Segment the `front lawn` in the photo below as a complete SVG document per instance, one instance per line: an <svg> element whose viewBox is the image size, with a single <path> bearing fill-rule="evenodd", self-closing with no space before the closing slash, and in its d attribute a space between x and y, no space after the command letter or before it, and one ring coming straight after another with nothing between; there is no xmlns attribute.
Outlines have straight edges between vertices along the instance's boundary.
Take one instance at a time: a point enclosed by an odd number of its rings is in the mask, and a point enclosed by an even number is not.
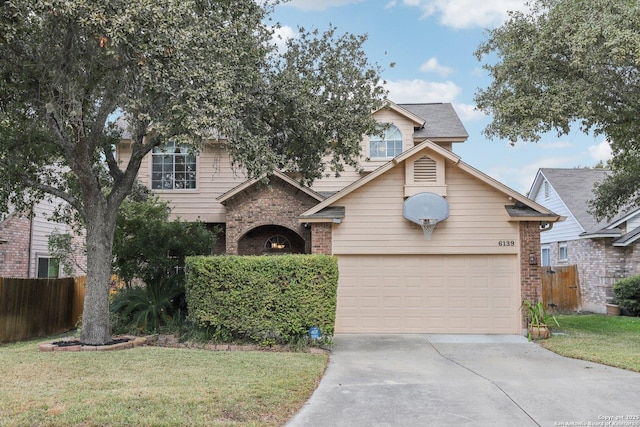
<svg viewBox="0 0 640 427"><path fill-rule="evenodd" d="M0 346L0 426L138 425L143 426L224 425L282 425L298 410L314 391L323 374L328 359L325 354L273 352L214 351L155 347L145 347L109 352L38 352L38 341Z"/></svg>
<svg viewBox="0 0 640 427"><path fill-rule="evenodd" d="M609 316L594 314L584 315L555 315L561 327L558 327L552 321L547 323L553 326L553 336L547 340L540 341L541 345L548 349L564 356L591 361L630 370L640 372L640 317Z"/></svg>

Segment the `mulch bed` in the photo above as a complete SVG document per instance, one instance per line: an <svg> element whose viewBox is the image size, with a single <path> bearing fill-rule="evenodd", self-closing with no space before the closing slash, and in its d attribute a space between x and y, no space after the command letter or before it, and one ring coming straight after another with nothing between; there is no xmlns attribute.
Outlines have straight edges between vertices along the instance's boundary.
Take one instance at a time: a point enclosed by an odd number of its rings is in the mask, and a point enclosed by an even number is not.
<svg viewBox="0 0 640 427"><path fill-rule="evenodd" d="M157 335L148 337L125 336L114 337L114 339L104 345L87 345L76 339L61 340L56 342L40 344L38 349L43 352L62 351L108 351L129 349L140 346L156 346L174 348L180 348L203 349L213 351L260 351L283 352L292 351L289 346L274 345L269 347L254 345L223 344L180 342L176 336L170 335ZM330 350L314 347L308 347L306 351L312 353L324 353Z"/></svg>
<svg viewBox="0 0 640 427"><path fill-rule="evenodd" d="M39 345L39 351L47 352L58 351L71 351L75 352L80 351L108 351L129 349L146 344L147 338L143 337L127 336L122 336L118 337L115 337L109 342L103 345L87 345L76 339L62 340L51 343L44 343Z"/></svg>

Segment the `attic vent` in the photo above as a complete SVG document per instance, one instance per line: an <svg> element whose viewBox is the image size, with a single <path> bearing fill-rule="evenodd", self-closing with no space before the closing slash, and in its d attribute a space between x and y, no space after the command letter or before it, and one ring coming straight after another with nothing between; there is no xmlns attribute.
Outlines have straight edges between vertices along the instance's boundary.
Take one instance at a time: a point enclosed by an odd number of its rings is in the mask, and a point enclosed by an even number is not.
<svg viewBox="0 0 640 427"><path fill-rule="evenodd" d="M436 167L436 161L426 156L414 161L414 182L437 182Z"/></svg>

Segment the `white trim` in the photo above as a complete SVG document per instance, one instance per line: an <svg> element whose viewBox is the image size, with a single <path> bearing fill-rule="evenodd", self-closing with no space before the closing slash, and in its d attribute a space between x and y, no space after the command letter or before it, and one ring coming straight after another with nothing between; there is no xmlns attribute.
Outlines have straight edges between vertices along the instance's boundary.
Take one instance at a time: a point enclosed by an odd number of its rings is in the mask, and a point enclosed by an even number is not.
<svg viewBox="0 0 640 427"><path fill-rule="evenodd" d="M640 208L637 208L632 211L629 212L619 219L612 223L611 223L604 227L606 229L612 229L629 220L636 216L640 213Z"/></svg>
<svg viewBox="0 0 640 427"><path fill-rule="evenodd" d="M423 127L426 121L422 118L398 105L390 100L386 100L383 106L373 112L374 113L385 109L389 109L396 112L412 121L420 127Z"/></svg>
<svg viewBox="0 0 640 427"><path fill-rule="evenodd" d="M312 215L333 204L347 195L418 153L425 151L433 151L442 156L447 160L451 161L461 169L497 190L531 208L543 214L551 216L543 219L546 221L554 222L560 220L560 216L555 214L543 206L510 188L476 169L460 160L460 157L448 150L443 148L429 140L425 141L415 146L383 165L364 177L354 182L307 211L301 214L299 221L305 222L304 217ZM541 217L536 219L543 220Z"/></svg>
<svg viewBox="0 0 640 427"><path fill-rule="evenodd" d="M549 182L549 186L554 192L557 196L557 198L562 205L570 215L573 220L582 231L583 234L586 230L576 218L572 211L568 207L564 201L557 192L553 186L548 180L540 168L529 192L529 197L534 197L538 194L540 190L540 185L543 183L538 183L540 176L545 180L543 181Z"/></svg>

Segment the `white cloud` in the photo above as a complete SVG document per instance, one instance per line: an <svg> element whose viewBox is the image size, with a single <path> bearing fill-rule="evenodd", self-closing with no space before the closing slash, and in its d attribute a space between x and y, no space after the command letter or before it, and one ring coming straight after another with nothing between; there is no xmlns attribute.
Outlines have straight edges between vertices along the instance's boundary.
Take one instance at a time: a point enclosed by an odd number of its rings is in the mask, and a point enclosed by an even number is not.
<svg viewBox="0 0 640 427"><path fill-rule="evenodd" d="M384 9L389 9L394 8L397 4L397 0L391 0L393 1L389 1L385 6Z"/></svg>
<svg viewBox="0 0 640 427"><path fill-rule="evenodd" d="M571 142L565 141L555 141L553 142L540 142L536 143L536 145L543 149L552 149L550 150L560 149L571 148L575 146Z"/></svg>
<svg viewBox="0 0 640 427"><path fill-rule="evenodd" d="M431 57L428 61L421 65L420 70L422 72L434 72L438 74L443 77L445 77L452 73L454 70L451 68L441 65L435 57Z"/></svg>
<svg viewBox="0 0 640 427"><path fill-rule="evenodd" d="M459 29L466 28L480 27L482 28L493 27L502 23L507 17L507 11L512 10L518 10L522 11L528 9L524 0L449 0L403 0L404 4L408 6L418 7L423 13L423 17L427 17L435 15L439 16L439 20L443 25Z"/></svg>
<svg viewBox="0 0 640 427"><path fill-rule="evenodd" d="M448 102L453 102L456 97L461 93L462 89L452 82L448 81L443 83L416 79L412 80L388 81L384 86L389 92L389 99L397 103Z"/></svg>
<svg viewBox="0 0 640 427"><path fill-rule="evenodd" d="M515 190L525 195L530 189L537 172L541 168L569 168L575 166L576 162L575 157L550 157L538 159L532 162L524 164L517 168L506 166L499 166L488 170L487 174L499 181L505 183L509 183L508 185Z"/></svg>
<svg viewBox="0 0 640 427"><path fill-rule="evenodd" d="M295 30L290 27L286 26L282 26L282 27L274 29L274 32L272 40L275 45L280 53L284 53L286 50L286 44L287 40L295 38L299 34Z"/></svg>
<svg viewBox="0 0 640 427"><path fill-rule="evenodd" d="M475 105L467 104L454 103L454 108L463 123L473 121L485 119L489 116L481 111L476 109Z"/></svg>
<svg viewBox="0 0 640 427"><path fill-rule="evenodd" d="M305 10L315 10L319 11L334 7L339 7L352 4L360 3L365 0L292 0L283 4L286 6L289 6L300 9Z"/></svg>
<svg viewBox="0 0 640 427"><path fill-rule="evenodd" d="M600 143L596 145L592 145L588 147L589 155L597 161L606 161L611 159L612 155L610 146L609 141L605 139Z"/></svg>

